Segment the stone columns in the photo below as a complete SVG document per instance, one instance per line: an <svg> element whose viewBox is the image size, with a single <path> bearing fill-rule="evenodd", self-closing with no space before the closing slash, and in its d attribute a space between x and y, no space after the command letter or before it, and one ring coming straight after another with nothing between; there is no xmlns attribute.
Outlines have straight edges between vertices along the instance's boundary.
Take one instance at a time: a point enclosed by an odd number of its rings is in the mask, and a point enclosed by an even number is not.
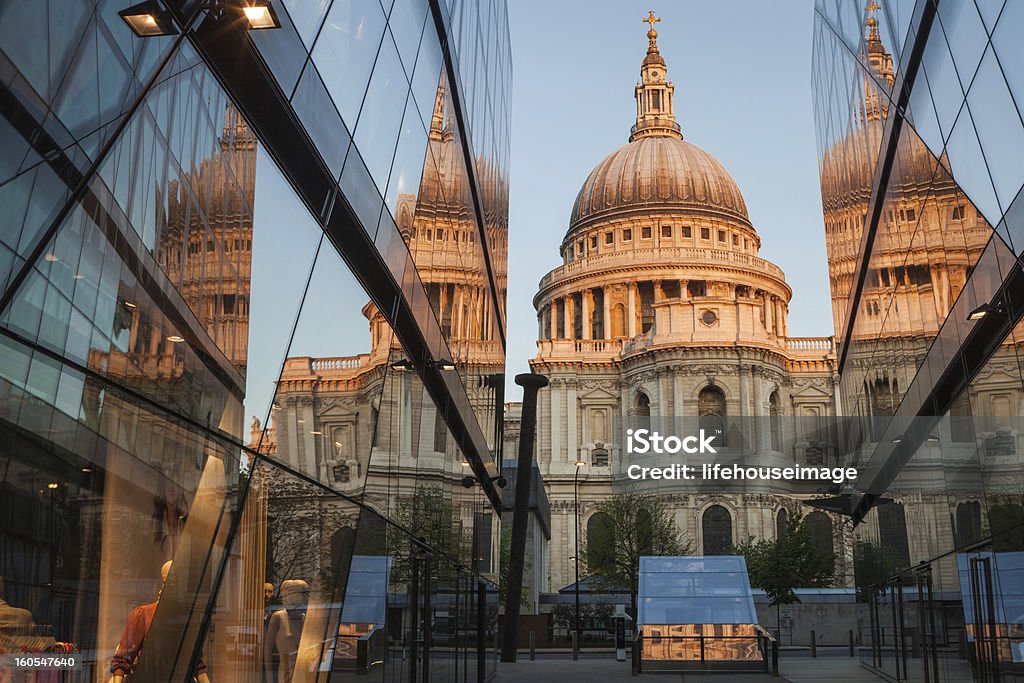
<svg viewBox="0 0 1024 683"><path fill-rule="evenodd" d="M664 419L671 415L670 402L670 398L672 390L668 369L662 368L658 370L659 400L659 408L658 412L660 417Z"/></svg>
<svg viewBox="0 0 1024 683"><path fill-rule="evenodd" d="M563 303L563 309L564 313L563 320L563 338L571 340L574 336L574 303L572 294L564 296Z"/></svg>
<svg viewBox="0 0 1024 683"><path fill-rule="evenodd" d="M765 323L765 328L768 333L774 333L774 301L772 296L767 292L765 292L764 297Z"/></svg>
<svg viewBox="0 0 1024 683"><path fill-rule="evenodd" d="M582 338L585 340L592 340L594 303L593 298L593 291L588 288L582 291L582 313L583 333Z"/></svg>
<svg viewBox="0 0 1024 683"><path fill-rule="evenodd" d="M676 429L679 430L683 429L682 421L684 405L683 390L683 380L682 375L675 371L672 373L673 393L673 414L675 418Z"/></svg>
<svg viewBox="0 0 1024 683"><path fill-rule="evenodd" d="M565 388L565 410L567 417L567 447L569 459L568 462L574 463L579 451L577 416L577 388L575 379L568 379L563 385Z"/></svg>
<svg viewBox="0 0 1024 683"><path fill-rule="evenodd" d="M455 322L456 337L465 338L465 330L464 315L465 307L464 303L465 295L465 290L464 285L459 285L456 297Z"/></svg>
<svg viewBox="0 0 1024 683"><path fill-rule="evenodd" d="M627 284L628 295L627 318L627 327L626 332L629 338L634 338L637 334L637 285L634 281Z"/></svg>
<svg viewBox="0 0 1024 683"><path fill-rule="evenodd" d="M749 391L750 376L745 365L741 361L737 369L738 379L740 408L738 412L741 419L741 424L749 426L752 421L744 418L752 414L749 401L750 389ZM741 428L741 437L745 446L752 445L752 440L751 430L747 427ZM756 423L756 419L752 422Z"/></svg>
<svg viewBox="0 0 1024 683"><path fill-rule="evenodd" d="M602 290L603 308L603 339L612 339L611 314L611 307L610 303L611 297L611 288L608 286L604 286Z"/></svg>
<svg viewBox="0 0 1024 683"><path fill-rule="evenodd" d="M551 458L552 462L564 462L564 453L562 450L561 433L562 419L562 401L563 397L561 389L563 383L559 380L552 381L548 393L550 403L549 429L551 444Z"/></svg>
<svg viewBox="0 0 1024 683"><path fill-rule="evenodd" d="M752 436L752 441L753 451L756 453L760 452L764 442L761 415L761 399L760 382L756 372L751 367L752 391L753 404L750 416L754 418L753 422L755 426Z"/></svg>

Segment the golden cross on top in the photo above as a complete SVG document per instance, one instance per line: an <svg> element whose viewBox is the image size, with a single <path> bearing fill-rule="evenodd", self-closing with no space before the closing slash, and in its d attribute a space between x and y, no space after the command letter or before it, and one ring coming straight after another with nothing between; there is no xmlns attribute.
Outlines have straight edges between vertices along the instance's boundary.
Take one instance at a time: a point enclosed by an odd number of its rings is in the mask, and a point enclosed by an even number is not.
<svg viewBox="0 0 1024 683"><path fill-rule="evenodd" d="M648 17L647 17L642 20L650 25L650 30L654 32L654 27L655 23L662 21L660 18L655 17L653 10L651 10Z"/></svg>
<svg viewBox="0 0 1024 683"><path fill-rule="evenodd" d="M876 10L880 9L880 5L875 0L871 0L865 9L869 12L869 18L873 19Z"/></svg>

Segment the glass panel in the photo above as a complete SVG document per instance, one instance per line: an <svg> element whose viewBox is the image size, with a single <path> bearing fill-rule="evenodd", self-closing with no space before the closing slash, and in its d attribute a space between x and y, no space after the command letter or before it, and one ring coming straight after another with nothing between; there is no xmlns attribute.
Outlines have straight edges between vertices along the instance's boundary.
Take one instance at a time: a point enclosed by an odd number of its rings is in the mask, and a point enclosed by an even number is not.
<svg viewBox="0 0 1024 683"><path fill-rule="evenodd" d="M385 18L379 3L354 0L334 0L312 52L313 60L324 77L327 87L344 121L351 127L355 124L385 27Z"/></svg>

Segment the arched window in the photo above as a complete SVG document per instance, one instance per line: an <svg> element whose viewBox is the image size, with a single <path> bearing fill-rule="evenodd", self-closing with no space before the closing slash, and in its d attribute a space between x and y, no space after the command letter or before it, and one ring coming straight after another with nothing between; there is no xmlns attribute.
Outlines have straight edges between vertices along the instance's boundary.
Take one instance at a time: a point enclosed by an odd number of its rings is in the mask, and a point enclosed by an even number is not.
<svg viewBox="0 0 1024 683"><path fill-rule="evenodd" d="M981 507L978 501L961 502L956 509L956 530L958 546L969 545L981 539Z"/></svg>
<svg viewBox="0 0 1024 683"><path fill-rule="evenodd" d="M906 520L904 506L900 503L888 503L877 506L879 530L879 536L882 546L887 548L893 553L895 558L900 564L900 569L910 565L910 559Z"/></svg>
<svg viewBox="0 0 1024 683"><path fill-rule="evenodd" d="M777 513L776 518L776 538L781 537L784 533L788 525L788 511L784 508L780 508Z"/></svg>
<svg viewBox="0 0 1024 683"><path fill-rule="evenodd" d="M731 515L725 508L719 505L712 505L704 511L702 519L703 554L709 556L727 554L732 546L732 534Z"/></svg>
<svg viewBox="0 0 1024 683"><path fill-rule="evenodd" d="M622 303L618 303L612 308L611 323L612 321L611 336L615 338L626 336L626 312L625 307Z"/></svg>
<svg viewBox="0 0 1024 683"><path fill-rule="evenodd" d="M633 411L635 426L638 429L650 429L650 400L646 394L642 392L638 392L634 398Z"/></svg>
<svg viewBox="0 0 1024 683"><path fill-rule="evenodd" d="M771 450L777 452L782 452L782 432L780 399L777 391L773 391L769 398L769 411L771 444Z"/></svg>
<svg viewBox="0 0 1024 683"><path fill-rule="evenodd" d="M726 413L725 395L721 388L713 385L708 385L699 392L698 399L699 428L707 435L715 435L712 442L715 446L722 447L726 445L725 423Z"/></svg>
<svg viewBox="0 0 1024 683"><path fill-rule="evenodd" d="M819 555L831 558L834 558L833 534L833 527L831 519L825 513L816 511L807 515L805 522L812 542Z"/></svg>
<svg viewBox="0 0 1024 683"><path fill-rule="evenodd" d="M604 512L596 512L587 522L586 549L588 574L595 574L610 570L614 567L614 552L615 544L613 524L611 517Z"/></svg>

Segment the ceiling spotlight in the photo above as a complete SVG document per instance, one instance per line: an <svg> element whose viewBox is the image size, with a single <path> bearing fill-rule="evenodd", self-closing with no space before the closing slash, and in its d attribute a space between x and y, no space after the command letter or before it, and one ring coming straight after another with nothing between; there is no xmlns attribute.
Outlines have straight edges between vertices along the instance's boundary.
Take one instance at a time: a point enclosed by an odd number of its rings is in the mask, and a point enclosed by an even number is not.
<svg viewBox="0 0 1024 683"><path fill-rule="evenodd" d="M272 4L269 0L249 0L242 10L249 24L249 28L254 30L280 28L281 24Z"/></svg>
<svg viewBox="0 0 1024 683"><path fill-rule="evenodd" d="M83 467L82 469L81 467L81 472L86 473L90 473L93 471L92 468L88 467Z"/></svg>
<svg viewBox="0 0 1024 683"><path fill-rule="evenodd" d="M51 252L46 254L44 258L48 262L52 263L57 261L60 259L53 253Z"/></svg>
<svg viewBox="0 0 1024 683"><path fill-rule="evenodd" d="M973 310L968 314L967 319L973 321L980 320L991 314L1003 313L1004 311L1002 304L996 304L984 303Z"/></svg>
<svg viewBox="0 0 1024 683"><path fill-rule="evenodd" d="M313 430L309 433L312 435L322 435L323 432L319 430Z"/></svg>
<svg viewBox="0 0 1024 683"><path fill-rule="evenodd" d="M429 364L437 370L446 371L452 371L456 369L456 365L453 361L446 359L440 359L433 361Z"/></svg>
<svg viewBox="0 0 1024 683"><path fill-rule="evenodd" d="M175 35L179 32L174 26L170 13L165 10L157 0L147 0L119 12L119 16L125 21L137 37L151 37Z"/></svg>
<svg viewBox="0 0 1024 683"><path fill-rule="evenodd" d="M167 340L174 343L180 343L186 341L183 337L179 335L167 335Z"/></svg>
<svg viewBox="0 0 1024 683"><path fill-rule="evenodd" d="M125 308L133 309L137 308L137 304L133 302L126 300L125 299L124 304Z"/></svg>
<svg viewBox="0 0 1024 683"><path fill-rule="evenodd" d="M407 359L402 359L391 364L391 368L397 371L402 372L410 371L414 369L414 366L411 360Z"/></svg>
<svg viewBox="0 0 1024 683"><path fill-rule="evenodd" d="M929 434L926 438L926 441L930 443L936 443L940 440L938 436L933 434Z"/></svg>
<svg viewBox="0 0 1024 683"><path fill-rule="evenodd" d="M55 489L59 488L59 484L55 482L50 482L52 483L48 483L47 488L51 490L55 490Z"/></svg>
<svg viewBox="0 0 1024 683"><path fill-rule="evenodd" d="M897 444L901 443L902 440L902 436L894 437L891 441L892 444Z"/></svg>

